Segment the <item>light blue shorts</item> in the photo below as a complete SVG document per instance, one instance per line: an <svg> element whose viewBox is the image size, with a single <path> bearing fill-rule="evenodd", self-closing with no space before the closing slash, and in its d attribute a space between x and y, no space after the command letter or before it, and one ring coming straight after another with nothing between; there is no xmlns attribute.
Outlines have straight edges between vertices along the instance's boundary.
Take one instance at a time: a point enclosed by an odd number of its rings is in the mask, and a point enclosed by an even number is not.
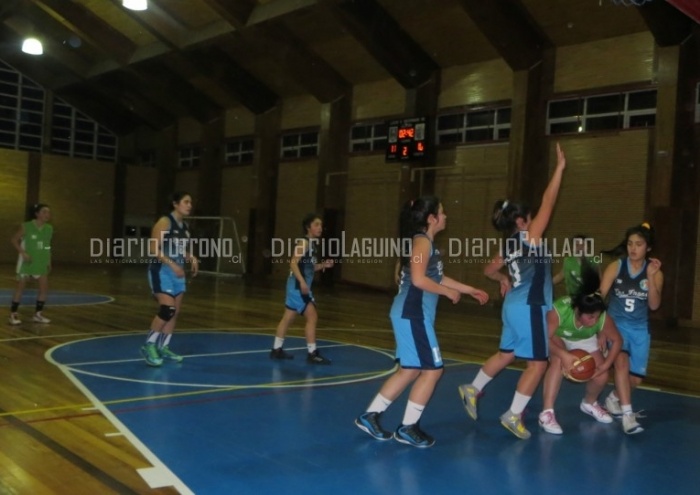
<svg viewBox="0 0 700 495"><path fill-rule="evenodd" d="M410 368L431 370L443 368L443 363L434 328L433 322L419 319L407 319L392 315L391 319L396 341L396 358L402 368Z"/></svg>
<svg viewBox="0 0 700 495"><path fill-rule="evenodd" d="M500 343L500 352L513 353L518 358L528 360L548 360L548 334L546 322L546 314L549 308L545 306L533 306L521 304L509 305L504 304L502 312L503 326Z"/></svg>

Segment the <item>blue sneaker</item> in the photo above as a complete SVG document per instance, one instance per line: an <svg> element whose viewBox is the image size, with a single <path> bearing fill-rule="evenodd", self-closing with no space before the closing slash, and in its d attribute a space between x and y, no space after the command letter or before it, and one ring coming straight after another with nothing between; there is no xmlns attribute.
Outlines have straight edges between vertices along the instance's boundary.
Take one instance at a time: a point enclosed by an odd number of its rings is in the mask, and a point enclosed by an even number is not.
<svg viewBox="0 0 700 495"><path fill-rule="evenodd" d="M140 350L146 362L149 366L158 367L162 365L163 361L158 352L157 346L153 343L146 343Z"/></svg>
<svg viewBox="0 0 700 495"><path fill-rule="evenodd" d="M379 420L381 413L377 412L366 412L355 419L355 424L361 429L377 440L384 441L392 438L392 434L381 427Z"/></svg>
<svg viewBox="0 0 700 495"><path fill-rule="evenodd" d="M394 439L399 442L402 443L420 448L427 448L433 446L435 442L434 438L420 430L418 423L410 425L401 425L393 435Z"/></svg>
<svg viewBox="0 0 700 495"><path fill-rule="evenodd" d="M171 351L168 346L163 346L162 348L158 349L158 353L162 360L167 360L179 363L183 361L183 357Z"/></svg>

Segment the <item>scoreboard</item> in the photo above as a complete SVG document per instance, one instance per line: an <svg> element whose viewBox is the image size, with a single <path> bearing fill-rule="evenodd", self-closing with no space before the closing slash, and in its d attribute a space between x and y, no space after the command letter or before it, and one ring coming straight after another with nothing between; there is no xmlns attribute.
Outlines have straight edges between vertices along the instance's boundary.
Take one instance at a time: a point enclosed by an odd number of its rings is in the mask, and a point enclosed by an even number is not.
<svg viewBox="0 0 700 495"><path fill-rule="evenodd" d="M387 124L387 137L386 162L419 160L423 159L426 155L428 143L426 129L426 117L418 117L416 118L402 119L389 121Z"/></svg>

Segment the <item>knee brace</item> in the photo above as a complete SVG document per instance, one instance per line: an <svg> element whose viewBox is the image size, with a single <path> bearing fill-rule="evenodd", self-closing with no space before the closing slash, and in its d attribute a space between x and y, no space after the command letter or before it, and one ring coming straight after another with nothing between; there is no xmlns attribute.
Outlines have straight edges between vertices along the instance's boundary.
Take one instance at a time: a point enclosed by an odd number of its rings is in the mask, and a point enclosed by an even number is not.
<svg viewBox="0 0 700 495"><path fill-rule="evenodd" d="M160 305L157 315L159 318L166 322L171 320L175 316L176 310L175 306Z"/></svg>

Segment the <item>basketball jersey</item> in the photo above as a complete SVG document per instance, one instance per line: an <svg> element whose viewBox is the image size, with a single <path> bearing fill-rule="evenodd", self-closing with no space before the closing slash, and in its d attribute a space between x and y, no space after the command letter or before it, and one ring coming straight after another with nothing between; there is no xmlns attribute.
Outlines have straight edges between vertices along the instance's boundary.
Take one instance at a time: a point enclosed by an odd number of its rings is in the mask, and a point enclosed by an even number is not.
<svg viewBox="0 0 700 495"><path fill-rule="evenodd" d="M571 304L571 297L566 296L556 299L552 307L557 313L559 317L559 325L554 334L569 341L577 341L587 339L597 334L602 330L605 321L606 313L602 311L600 316L594 325L589 327L577 327L575 321L575 310Z"/></svg>
<svg viewBox="0 0 700 495"><path fill-rule="evenodd" d="M572 257L565 257L563 263L563 271L566 290L569 295L572 295L576 293L582 282L581 273L582 267L582 263L578 257ZM593 267L595 267L595 261L591 258L587 258L588 263Z"/></svg>
<svg viewBox="0 0 700 495"><path fill-rule="evenodd" d="M314 279L315 271L315 266L317 261L313 247L314 241L305 236L307 243L304 252L298 262L298 266L301 274L307 285L310 288ZM293 273L290 269L289 277L295 278ZM299 288L299 284L297 280L296 285L297 290Z"/></svg>
<svg viewBox="0 0 700 495"><path fill-rule="evenodd" d="M618 325L635 326L646 329L648 328L648 282L646 272L647 264L646 259L639 273L634 275L630 274L629 259L625 257L618 262L618 272L610 291L608 311Z"/></svg>
<svg viewBox="0 0 700 495"><path fill-rule="evenodd" d="M551 256L546 253L546 248L544 244L537 246L528 244L525 239L527 231L518 231L506 240L505 251L503 257L512 281L512 286L505 296L504 304L525 304L533 306L546 306L551 307L552 301L552 295Z"/></svg>
<svg viewBox="0 0 700 495"><path fill-rule="evenodd" d="M410 264L402 267L401 274L401 279L398 292L394 299L391 311L392 318L400 315L400 317L406 319L417 319L434 321L439 295L431 292L428 292L418 288L412 284L410 273ZM430 256L426 270L426 276L437 283L441 282L443 275L443 266L440 253L434 246L432 241L430 241ZM422 236L428 238L425 234L419 234L415 237Z"/></svg>
<svg viewBox="0 0 700 495"><path fill-rule="evenodd" d="M21 245L25 252L31 257L31 261L27 263L19 256L17 272L22 275L43 275L47 273L51 260L51 244L53 229L52 225L45 223L39 228L34 220L23 223L24 233Z"/></svg>
<svg viewBox="0 0 700 495"><path fill-rule="evenodd" d="M178 223L170 213L167 217L170 222L170 226L169 230L164 232L162 238L161 249L163 254L171 259L176 263L180 265L184 265L186 259L190 235L186 222Z"/></svg>

